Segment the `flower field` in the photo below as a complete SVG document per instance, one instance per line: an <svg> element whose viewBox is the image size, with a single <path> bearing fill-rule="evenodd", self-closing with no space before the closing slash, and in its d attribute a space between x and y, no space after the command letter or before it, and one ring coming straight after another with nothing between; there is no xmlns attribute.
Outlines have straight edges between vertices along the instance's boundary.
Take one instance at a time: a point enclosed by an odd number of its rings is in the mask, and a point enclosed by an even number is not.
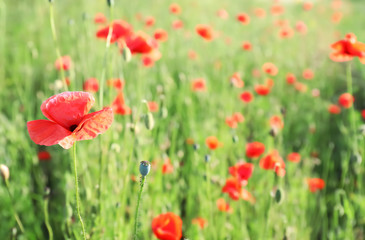
<svg viewBox="0 0 365 240"><path fill-rule="evenodd" d="M130 1L108 0L44 0L14 1L0 0L0 239L30 239L183 240L254 240L365 239L364 157L365 153L365 6L362 0L230 0Z"/></svg>

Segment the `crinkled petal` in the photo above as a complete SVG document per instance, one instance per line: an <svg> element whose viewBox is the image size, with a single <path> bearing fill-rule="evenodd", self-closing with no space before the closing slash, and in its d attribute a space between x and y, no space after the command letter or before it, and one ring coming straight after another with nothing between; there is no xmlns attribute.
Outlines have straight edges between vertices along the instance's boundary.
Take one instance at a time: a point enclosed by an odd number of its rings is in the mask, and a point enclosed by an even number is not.
<svg viewBox="0 0 365 240"><path fill-rule="evenodd" d="M95 101L93 96L89 93L85 92L63 92L63 93L53 96L48 99L42 103L41 108L42 112L48 119L57 123L67 129L74 125L79 125L80 123L91 108Z"/></svg>
<svg viewBox="0 0 365 240"><path fill-rule="evenodd" d="M338 52L334 52L330 54L330 59L333 61L338 62L342 62L351 61L353 57L349 55Z"/></svg>
<svg viewBox="0 0 365 240"><path fill-rule="evenodd" d="M28 133L29 133L31 139L37 144L49 146L57 144L63 139L71 134L71 132L66 129L58 124L54 122L46 120L33 120L35 121L31 121L27 122Z"/></svg>

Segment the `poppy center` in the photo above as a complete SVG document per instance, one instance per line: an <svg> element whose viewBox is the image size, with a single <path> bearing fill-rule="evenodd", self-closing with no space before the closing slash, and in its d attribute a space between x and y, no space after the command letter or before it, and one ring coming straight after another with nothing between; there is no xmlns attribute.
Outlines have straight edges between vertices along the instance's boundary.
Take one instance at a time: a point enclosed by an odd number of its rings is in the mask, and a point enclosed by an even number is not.
<svg viewBox="0 0 365 240"><path fill-rule="evenodd" d="M74 124L75 125L71 125L69 128L70 131L72 132L76 129L78 125Z"/></svg>

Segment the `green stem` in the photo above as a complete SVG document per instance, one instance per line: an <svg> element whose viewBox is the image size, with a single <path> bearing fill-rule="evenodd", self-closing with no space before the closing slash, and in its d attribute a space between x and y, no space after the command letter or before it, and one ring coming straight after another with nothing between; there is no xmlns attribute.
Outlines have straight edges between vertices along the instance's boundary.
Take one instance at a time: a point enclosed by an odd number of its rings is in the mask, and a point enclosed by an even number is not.
<svg viewBox="0 0 365 240"><path fill-rule="evenodd" d="M354 148L354 152L357 153L358 151L358 143L356 137L356 123L355 116L354 107L353 105L350 109L350 115L351 129L353 136L351 137L352 139ZM347 90L350 95L353 96L352 79L352 74L351 65L351 61L347 66L347 71L346 75L347 83Z"/></svg>
<svg viewBox="0 0 365 240"><path fill-rule="evenodd" d="M11 201L11 205L13 212L14 218L15 218L18 225L22 233L24 233L24 228L22 223L15 209L14 202L11 192L10 192L8 180L5 180L5 183L7 191L9 195Z"/></svg>
<svg viewBox="0 0 365 240"><path fill-rule="evenodd" d="M135 220L134 229L133 234L134 232L133 237L134 235L133 239L136 240L137 238L138 219L138 215L139 207L141 199L143 188L146 178L146 176L142 176L140 187L140 191L138 196L137 207L136 205Z"/></svg>
<svg viewBox="0 0 365 240"><path fill-rule="evenodd" d="M50 2L50 21L52 33L52 36L54 41L56 52L57 58L60 62L61 67L60 68L60 72L64 87L67 92L68 90L65 75L63 67L63 63L62 61L60 49L58 45L58 41L56 31L54 19L54 15L53 4L54 3Z"/></svg>
<svg viewBox="0 0 365 240"><path fill-rule="evenodd" d="M82 217L81 218L80 207L79 191L78 184L77 167L76 149L76 141L74 144L73 151L74 165L74 169L75 183L76 199L77 211L79 219L80 222L82 227L83 239L86 240L86 237L84 223Z"/></svg>
<svg viewBox="0 0 365 240"><path fill-rule="evenodd" d="M49 234L49 240L53 240L53 233L52 228L49 222L48 207L49 200L48 197L47 197L44 202L44 212L45 224Z"/></svg>
<svg viewBox="0 0 365 240"><path fill-rule="evenodd" d="M207 195L209 208L210 220L212 224L210 225L213 226L212 231L213 237L214 235L213 239L217 239L216 236L216 231L214 227L213 215L213 211L212 202L213 200L211 196L211 180L210 175L209 162L206 162L206 172L207 190Z"/></svg>

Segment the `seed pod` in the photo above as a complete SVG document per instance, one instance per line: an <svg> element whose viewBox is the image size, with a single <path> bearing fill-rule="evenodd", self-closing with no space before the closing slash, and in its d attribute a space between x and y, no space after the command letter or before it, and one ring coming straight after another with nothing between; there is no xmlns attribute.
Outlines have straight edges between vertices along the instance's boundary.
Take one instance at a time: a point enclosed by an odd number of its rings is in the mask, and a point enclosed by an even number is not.
<svg viewBox="0 0 365 240"><path fill-rule="evenodd" d="M2 177L6 182L9 178L10 174L8 167L6 165L0 164L0 172Z"/></svg>
<svg viewBox="0 0 365 240"><path fill-rule="evenodd" d="M205 162L209 162L211 157L210 156L208 153L206 156L205 154Z"/></svg>
<svg viewBox="0 0 365 240"><path fill-rule="evenodd" d="M276 203L281 204L283 202L284 198L284 194L283 189L282 191L279 187L277 190L276 188L275 196L274 196Z"/></svg>
<svg viewBox="0 0 365 240"><path fill-rule="evenodd" d="M123 59L127 62L129 62L131 60L132 56L130 49L126 46L124 46L122 52Z"/></svg>
<svg viewBox="0 0 365 240"><path fill-rule="evenodd" d="M237 135L234 135L232 138L233 143L239 142L238 141L239 139Z"/></svg>
<svg viewBox="0 0 365 240"><path fill-rule="evenodd" d="M113 6L114 4L114 0L107 0L107 3L109 7Z"/></svg>
<svg viewBox="0 0 365 240"><path fill-rule="evenodd" d="M151 164L147 161L141 161L140 164L139 170L141 175L144 177L145 176L147 176L150 171L151 167Z"/></svg>
<svg viewBox="0 0 365 240"><path fill-rule="evenodd" d="M196 152L200 147L199 144L193 144L193 147Z"/></svg>
<svg viewBox="0 0 365 240"><path fill-rule="evenodd" d="M153 113L148 112L144 119L145 121L145 125L148 130L152 130L154 126L154 118L152 114Z"/></svg>

